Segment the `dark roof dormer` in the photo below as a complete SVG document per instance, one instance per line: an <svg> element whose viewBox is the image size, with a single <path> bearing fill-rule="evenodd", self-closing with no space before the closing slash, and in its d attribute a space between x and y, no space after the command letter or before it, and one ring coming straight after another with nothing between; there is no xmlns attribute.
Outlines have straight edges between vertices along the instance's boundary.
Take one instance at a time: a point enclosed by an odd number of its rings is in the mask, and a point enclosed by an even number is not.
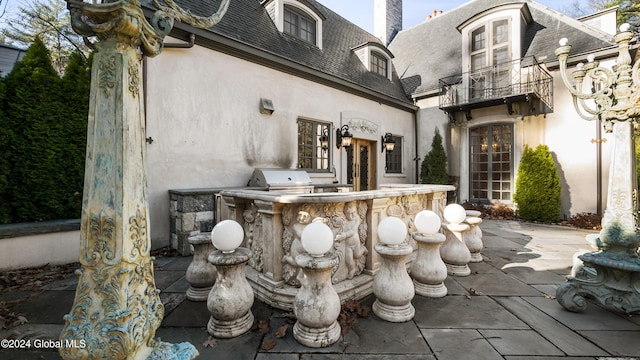
<svg viewBox="0 0 640 360"><path fill-rule="evenodd" d="M386 47L379 43L370 41L354 47L352 50L368 71L378 74L385 77L390 80L392 80L392 69L391 67L394 56Z"/></svg>
<svg viewBox="0 0 640 360"><path fill-rule="evenodd" d="M278 30L282 33L289 35L316 46L321 49L323 48L323 22L326 18L314 5L307 1L303 0L265 0L261 4L266 10Z"/></svg>

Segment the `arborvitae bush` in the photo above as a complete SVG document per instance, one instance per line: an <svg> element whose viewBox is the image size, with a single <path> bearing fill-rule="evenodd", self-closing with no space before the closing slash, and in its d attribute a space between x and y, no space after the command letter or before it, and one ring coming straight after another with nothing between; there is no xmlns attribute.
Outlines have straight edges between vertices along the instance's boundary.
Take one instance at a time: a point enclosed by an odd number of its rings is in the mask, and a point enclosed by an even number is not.
<svg viewBox="0 0 640 360"><path fill-rule="evenodd" d="M431 149L423 160L421 165L420 180L422 184L449 184L449 177L447 171L447 158L445 150L442 143L442 138L437 127L436 127L434 136L432 142Z"/></svg>
<svg viewBox="0 0 640 360"><path fill-rule="evenodd" d="M526 145L524 151L518 170L518 177L516 183L516 191L513 196L514 201L517 205L517 213L520 218L530 221L534 221L551 222L559 220L561 216L561 187L556 165L547 145L538 145L535 150Z"/></svg>
<svg viewBox="0 0 640 360"><path fill-rule="evenodd" d="M0 136L5 140L0 147L4 154L0 159L0 193L3 202L9 205L8 216L3 217L3 209L0 207L0 222L18 222L41 221L79 217L83 179L82 171L86 144L86 127L88 107L89 76L86 62L77 61L70 65L68 76L63 81L52 66L49 53L42 41L37 38L27 51L24 57L5 78L6 91L2 105L4 112L0 126L6 129ZM8 177L8 181L3 189L2 176Z"/></svg>
<svg viewBox="0 0 640 360"><path fill-rule="evenodd" d="M4 109L5 109L5 89L4 80L0 77L0 224L8 223L11 222L11 207L9 201L7 201L9 195L9 191L8 187L10 178L9 159L10 154L8 148L9 134L10 130L8 126Z"/></svg>

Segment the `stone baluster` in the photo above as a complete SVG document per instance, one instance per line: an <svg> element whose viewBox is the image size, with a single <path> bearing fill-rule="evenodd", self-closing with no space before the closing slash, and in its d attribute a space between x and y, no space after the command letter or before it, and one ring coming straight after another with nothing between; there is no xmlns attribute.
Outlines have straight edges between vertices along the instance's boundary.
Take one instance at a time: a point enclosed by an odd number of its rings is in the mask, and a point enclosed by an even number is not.
<svg viewBox="0 0 640 360"><path fill-rule="evenodd" d="M441 226L441 221L439 216L435 212L428 210L424 210L416 214L414 223L418 231L411 235L418 245L416 257L411 266L411 273L416 293L423 296L436 298L446 296L447 289L443 282L447 276L447 268L440 255L440 247L446 238L443 234L439 233Z"/></svg>
<svg viewBox="0 0 640 360"><path fill-rule="evenodd" d="M217 273L215 266L208 262L208 256L214 249L211 239L211 233L201 233L188 238L189 243L193 246L193 259L187 269L185 277L190 286L186 293L187 300L195 301L207 301L209 293L215 281Z"/></svg>
<svg viewBox="0 0 640 360"><path fill-rule="evenodd" d="M469 225L469 229L464 234L464 240L466 245L470 252L471 257L469 262L482 262L483 258L480 253L483 247L482 236L482 232L479 225L482 223L482 219L480 218L481 212L474 210L466 210L466 218L464 222Z"/></svg>
<svg viewBox="0 0 640 360"><path fill-rule="evenodd" d="M331 281L332 269L339 264L339 258L334 254L326 255L333 245L333 233L329 227L321 222L315 222L306 226L302 232L301 237L302 246L306 252L296 256L296 262L301 268L304 274L301 280L301 286L295 297L293 307L294 313L297 319L293 329L294 338L303 345L315 348L330 346L339 340L341 333L341 328L337 321L340 311L340 299Z"/></svg>
<svg viewBox="0 0 640 360"><path fill-rule="evenodd" d="M381 265L379 272L375 276L373 284L373 292L376 298L371 310L380 318L390 322L403 322L411 320L416 313L411 301L415 295L414 285L407 271L406 264L407 256L413 252L412 246L404 242L407 235L407 226L397 217L387 217L378 224L378 233L380 244L375 245L376 252L380 255Z"/></svg>
<svg viewBox="0 0 640 360"><path fill-rule="evenodd" d="M212 252L208 257L208 261L217 267L217 278L208 296L207 307L211 315L206 329L210 335L220 338L232 338L243 334L250 330L255 320L251 310L254 300L253 291L245 276L244 268L251 254L249 249L239 247L244 238L244 232L240 224L232 220L224 220L216 225L211 233L211 239L213 244L218 250Z"/></svg>
<svg viewBox="0 0 640 360"><path fill-rule="evenodd" d="M448 274L456 276L468 276L471 272L468 266L471 256L471 254L464 241L464 232L469 229L469 225L461 223L466 219L466 212L464 208L457 204L448 204L444 210L444 217L447 222L441 226L445 231L446 239L440 248L440 254L442 259L446 265Z"/></svg>

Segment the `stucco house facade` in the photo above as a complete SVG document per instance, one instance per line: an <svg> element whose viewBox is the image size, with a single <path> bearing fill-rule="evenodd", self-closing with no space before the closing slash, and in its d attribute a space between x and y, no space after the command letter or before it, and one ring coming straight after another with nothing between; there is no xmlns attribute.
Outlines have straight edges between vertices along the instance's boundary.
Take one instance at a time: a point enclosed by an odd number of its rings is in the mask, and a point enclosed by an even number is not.
<svg viewBox="0 0 640 360"><path fill-rule="evenodd" d="M456 178L459 201L512 203L519 162L525 145L535 148L539 144L548 145L557 164L562 185L562 212L565 217L581 212L598 212L599 204L606 203L606 191L598 193L598 186L606 188L608 161L606 134L601 134L599 123L583 121L574 108L570 94L561 80L555 51L559 38L567 37L573 46L571 65L587 61L587 55L593 52L605 67L618 53L611 40L615 30L615 8L579 21L533 1L510 1L476 0L444 13L437 13L425 22L399 33L388 47L395 56L394 67L402 74L406 89L420 109L417 114L419 154L428 152L428 142L437 126L446 136L450 175Z"/></svg>
<svg viewBox="0 0 640 360"><path fill-rule="evenodd" d="M519 158L525 145L547 144L557 157L564 188L563 213L567 216L580 212L597 212L597 176L606 184L607 143L590 141L607 137L597 134L598 125L580 120L559 78L554 51L560 37L568 37L574 47L571 65L585 60L587 53L594 52L606 64L616 53L610 34L531 1L476 0L436 16L412 28L402 30L401 0L375 0L376 34L370 34L314 0L233 0L221 22L208 31L176 23L160 57L144 59L148 184L154 248L170 243L169 190L246 186L254 168L297 168L306 170L314 184L347 183L356 191L376 188L383 183L417 183L420 159L430 150L434 129L438 126L446 141L450 172L458 188L457 201L500 201L511 204ZM216 10L219 2L188 0L182 5L203 16ZM511 85L513 74L534 76L535 84L521 92ZM336 133L348 128L354 139L351 147L341 146ZM389 133L397 147L391 152L383 150L384 137ZM596 147L601 146L602 172L599 176L596 163ZM484 78L464 75L482 69ZM492 85L503 80L501 93ZM501 68L499 73L486 72L485 68ZM589 20L596 23L607 16L603 15Z"/></svg>

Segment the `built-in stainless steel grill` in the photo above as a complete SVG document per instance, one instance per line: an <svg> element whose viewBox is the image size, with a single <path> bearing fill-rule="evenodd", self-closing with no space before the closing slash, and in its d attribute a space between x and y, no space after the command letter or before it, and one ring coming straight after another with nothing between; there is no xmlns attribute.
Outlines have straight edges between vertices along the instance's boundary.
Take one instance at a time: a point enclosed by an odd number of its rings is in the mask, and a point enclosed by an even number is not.
<svg viewBox="0 0 640 360"><path fill-rule="evenodd" d="M256 168L253 173L248 183L248 186L253 187L264 187L268 191L274 191L290 193L312 193L314 187L307 172L303 170L289 169L274 169Z"/></svg>

